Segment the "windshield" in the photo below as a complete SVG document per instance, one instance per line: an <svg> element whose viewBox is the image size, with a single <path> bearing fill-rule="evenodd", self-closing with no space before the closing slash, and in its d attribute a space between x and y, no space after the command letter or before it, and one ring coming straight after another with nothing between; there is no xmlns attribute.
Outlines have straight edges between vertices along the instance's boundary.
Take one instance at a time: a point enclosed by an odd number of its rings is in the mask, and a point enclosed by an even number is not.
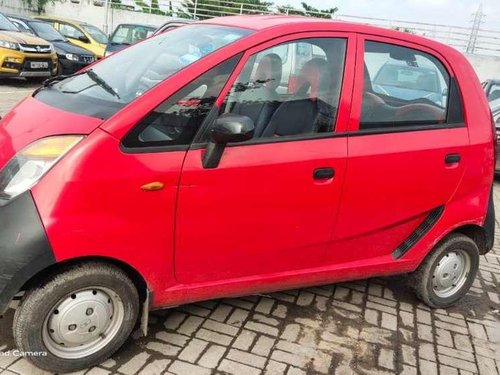
<svg viewBox="0 0 500 375"><path fill-rule="evenodd" d="M211 25L190 25L147 39L105 59L93 66L90 75L88 72L68 78L36 94L37 99L55 107L74 112L102 118L107 118L128 103L178 71L211 53L249 34L250 30Z"/></svg>
<svg viewBox="0 0 500 375"><path fill-rule="evenodd" d="M80 26L87 32L91 35L94 40L101 44L106 44L108 43L108 39L106 35L98 28L92 25L84 24Z"/></svg>
<svg viewBox="0 0 500 375"><path fill-rule="evenodd" d="M30 22L30 25L37 35L38 36L45 40L50 41L65 41L65 38L51 25L47 23L43 22Z"/></svg>
<svg viewBox="0 0 500 375"><path fill-rule="evenodd" d="M143 26L137 25L119 25L111 37L110 42L112 44L124 44L129 45L146 38L152 35L156 29L152 27Z"/></svg>
<svg viewBox="0 0 500 375"><path fill-rule="evenodd" d="M4 16L0 13L0 30L9 31L19 31L15 25L11 22Z"/></svg>

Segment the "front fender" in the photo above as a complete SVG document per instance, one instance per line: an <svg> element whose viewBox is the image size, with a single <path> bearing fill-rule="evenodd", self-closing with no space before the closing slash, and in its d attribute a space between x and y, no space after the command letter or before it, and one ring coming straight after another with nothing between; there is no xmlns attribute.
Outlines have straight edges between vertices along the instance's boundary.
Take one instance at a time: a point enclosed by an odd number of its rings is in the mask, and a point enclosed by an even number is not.
<svg viewBox="0 0 500 375"><path fill-rule="evenodd" d="M55 258L50 245L33 199L30 192L26 192L13 200L2 205L0 200L0 315L4 314L13 298L20 290L24 284L39 272L56 262Z"/></svg>

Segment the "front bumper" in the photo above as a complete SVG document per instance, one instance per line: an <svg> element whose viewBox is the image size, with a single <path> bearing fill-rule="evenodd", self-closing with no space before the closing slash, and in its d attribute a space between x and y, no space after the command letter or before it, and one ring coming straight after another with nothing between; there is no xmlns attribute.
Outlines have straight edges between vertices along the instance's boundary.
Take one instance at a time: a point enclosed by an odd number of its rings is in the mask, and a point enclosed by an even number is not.
<svg viewBox="0 0 500 375"><path fill-rule="evenodd" d="M87 66L90 64L81 61L77 61L71 60L64 58L59 58L59 62L61 67L61 74L63 75L67 75L75 73Z"/></svg>
<svg viewBox="0 0 500 375"><path fill-rule="evenodd" d="M49 54L41 53L43 54L27 53L20 51L4 49L0 49L0 77L49 77L55 75L57 71L57 57L55 52ZM40 63L46 64L46 67L40 67Z"/></svg>
<svg viewBox="0 0 500 375"><path fill-rule="evenodd" d="M34 202L30 192L26 192L0 208L0 315L4 314L13 298L20 290L25 283L42 270L55 263L56 261Z"/></svg>

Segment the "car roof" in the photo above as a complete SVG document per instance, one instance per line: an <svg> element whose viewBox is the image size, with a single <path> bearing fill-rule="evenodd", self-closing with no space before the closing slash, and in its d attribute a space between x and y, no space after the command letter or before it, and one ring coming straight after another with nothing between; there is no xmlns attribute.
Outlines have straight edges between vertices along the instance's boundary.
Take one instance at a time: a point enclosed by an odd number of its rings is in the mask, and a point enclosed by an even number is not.
<svg viewBox="0 0 500 375"><path fill-rule="evenodd" d="M373 26L365 24L328 19L311 17L290 15L243 15L239 16L226 16L213 18L197 22L201 24L213 24L223 26L242 28L253 30L260 32L278 28L286 28L286 26L301 25L306 32L309 25L317 29L318 25L323 25L326 31L337 31L358 33L369 34L402 40L438 49L449 51L456 51L455 49L437 41L413 34L392 29Z"/></svg>
<svg viewBox="0 0 500 375"><path fill-rule="evenodd" d="M74 19L66 18L55 16L36 16L35 19L42 20L47 20L58 21L75 24L78 25L87 25L94 26L86 22L80 21Z"/></svg>
<svg viewBox="0 0 500 375"><path fill-rule="evenodd" d="M45 22L45 21L28 17L21 16L15 15L11 15L9 14L5 16L8 18L12 18L26 23L35 22L41 23Z"/></svg>

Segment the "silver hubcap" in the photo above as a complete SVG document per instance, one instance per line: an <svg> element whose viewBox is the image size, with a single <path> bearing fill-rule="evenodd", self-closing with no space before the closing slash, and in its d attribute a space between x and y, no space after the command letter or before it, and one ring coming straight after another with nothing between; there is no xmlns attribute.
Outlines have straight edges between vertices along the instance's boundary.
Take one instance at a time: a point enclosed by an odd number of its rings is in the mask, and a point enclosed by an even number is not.
<svg viewBox="0 0 500 375"><path fill-rule="evenodd" d="M106 288L96 287L77 291L61 299L54 307L44 321L44 326L42 336L43 341L49 351L56 356L65 359L77 359L91 355L101 350L114 338L121 328L124 318L124 307L121 299L116 293Z"/></svg>
<svg viewBox="0 0 500 375"><path fill-rule="evenodd" d="M445 298L453 296L458 291L461 289L467 280L471 267L471 261L469 255L463 250L456 250L447 253L440 259L434 271L432 283L434 292L438 297Z"/></svg>

